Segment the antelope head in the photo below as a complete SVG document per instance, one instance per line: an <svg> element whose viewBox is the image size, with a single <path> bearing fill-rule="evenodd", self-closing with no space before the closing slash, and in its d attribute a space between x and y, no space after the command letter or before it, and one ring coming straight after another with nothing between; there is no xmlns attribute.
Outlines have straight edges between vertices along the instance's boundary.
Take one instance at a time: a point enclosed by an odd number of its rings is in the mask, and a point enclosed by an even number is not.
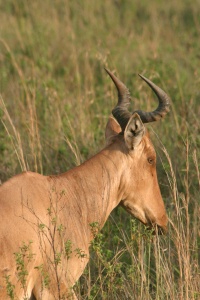
<svg viewBox="0 0 200 300"><path fill-rule="evenodd" d="M110 118L107 127L107 140L112 143L121 140L121 149L126 155L126 169L121 180L121 183L123 191L120 204L132 215L149 227L158 229L158 233L162 233L166 231L168 221L163 200L161 194L157 179L156 164L156 153L150 140L149 135L144 125L146 123L157 121L164 117L169 111L170 99L168 95L161 89L148 79L141 75L139 75L151 88L157 96L159 103L157 109L151 112L146 112L139 110L137 110L131 113L127 110L130 102L130 94L127 88L113 73L106 69L107 72L116 86L118 93L118 102L116 106L112 111L114 118Z"/></svg>

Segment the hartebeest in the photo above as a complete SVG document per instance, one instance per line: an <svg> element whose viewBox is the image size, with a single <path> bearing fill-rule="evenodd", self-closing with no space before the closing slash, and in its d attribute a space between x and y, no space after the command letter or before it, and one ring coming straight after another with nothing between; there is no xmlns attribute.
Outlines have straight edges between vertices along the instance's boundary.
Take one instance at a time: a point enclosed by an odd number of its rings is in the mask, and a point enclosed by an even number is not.
<svg viewBox="0 0 200 300"><path fill-rule="evenodd" d="M96 155L80 165L63 174L50 176L44 176L31 172L26 172L13 177L0 187L0 299L7 299L15 294L18 299L77 299L71 289L83 272L89 258L89 247L94 235L91 224L98 224L101 229L111 212L120 203L126 210L143 223L148 226L157 228L161 231L165 231L167 224L167 216L157 180L156 167L156 153L143 124L161 119L169 110L169 98L166 93L149 80L140 75L157 95L159 102L157 109L152 112L135 111L132 115L128 110L130 95L125 85L110 71L106 70L113 81L118 91L118 103L112 112L114 116L109 118L105 132L106 140L106 147Z"/></svg>

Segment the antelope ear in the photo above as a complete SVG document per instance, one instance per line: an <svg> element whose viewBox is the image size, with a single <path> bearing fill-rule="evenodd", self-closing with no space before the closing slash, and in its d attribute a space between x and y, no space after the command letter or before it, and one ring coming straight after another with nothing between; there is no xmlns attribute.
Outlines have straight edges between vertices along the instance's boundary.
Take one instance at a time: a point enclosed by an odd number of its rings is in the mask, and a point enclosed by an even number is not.
<svg viewBox="0 0 200 300"><path fill-rule="evenodd" d="M132 150L136 148L140 143L142 139L145 132L145 128L141 120L140 116L136 113L134 113L131 117L125 129L124 134L125 143L129 150Z"/></svg>
<svg viewBox="0 0 200 300"><path fill-rule="evenodd" d="M117 135L122 131L120 126L116 120L113 117L109 117L108 124L107 122L105 133L106 143L108 144L112 142L113 138Z"/></svg>

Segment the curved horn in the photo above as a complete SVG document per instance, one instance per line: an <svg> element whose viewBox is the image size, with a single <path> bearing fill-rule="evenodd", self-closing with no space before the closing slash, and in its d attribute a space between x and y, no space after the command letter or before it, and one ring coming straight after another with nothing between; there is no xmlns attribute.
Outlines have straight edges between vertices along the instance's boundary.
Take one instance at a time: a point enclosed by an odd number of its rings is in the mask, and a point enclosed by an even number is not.
<svg viewBox="0 0 200 300"><path fill-rule="evenodd" d="M118 102L116 106L112 111L112 113L113 115L120 125L122 129L122 131L124 131L129 120L132 114L128 111L128 107L130 103L131 97L130 98L130 93L128 89L112 72L105 68L106 71L111 78L115 85L117 89L118 93Z"/></svg>
<svg viewBox="0 0 200 300"><path fill-rule="evenodd" d="M143 123L146 123L160 120L162 118L168 113L170 109L169 110L170 102L170 98L162 89L155 85L155 84L145 77L139 74L139 75L151 88L157 96L159 101L159 105L158 105L157 109L151 112L144 112L140 110L136 111L140 116L141 119Z"/></svg>
<svg viewBox="0 0 200 300"><path fill-rule="evenodd" d="M108 73L115 85L118 91L118 102L116 106L112 111L113 115L120 125L122 129L122 131L124 131L129 120L132 114L128 111L128 107L131 99L129 90L128 89L112 72L105 68L106 72ZM170 101L170 97L160 88L157 86L151 81L142 75L138 74L151 88L157 96L159 101L159 104L155 111L150 112L146 112L139 110L134 111L139 114L139 115L143 123L147 123L160 120L162 118L169 112Z"/></svg>

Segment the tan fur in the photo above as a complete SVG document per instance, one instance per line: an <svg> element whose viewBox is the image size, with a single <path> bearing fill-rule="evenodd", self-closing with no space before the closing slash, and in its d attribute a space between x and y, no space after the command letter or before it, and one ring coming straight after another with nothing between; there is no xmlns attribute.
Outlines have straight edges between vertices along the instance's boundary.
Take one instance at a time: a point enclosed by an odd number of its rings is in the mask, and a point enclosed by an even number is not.
<svg viewBox="0 0 200 300"><path fill-rule="evenodd" d="M120 203L134 216L146 225L153 226L158 225L165 230L167 223L167 218L157 179L155 160L156 154L147 134L140 136L140 143L137 139L137 147L131 150L127 146L126 141L120 131L120 126L114 119L110 117L106 131L107 146L99 153L81 165L63 174L56 176L44 176L30 172L23 173L12 178L0 187L0 299L8 299L4 275L10 275L9 280L15 287L16 296L21 300L25 296L30 298L32 293L36 299L58 299L58 277L60 295L68 299L76 299L72 293L71 288L81 275L89 259L89 246L93 236L91 224L98 224L102 228L112 210ZM26 287L24 292L17 277L16 260L14 255L24 243L28 245L32 241L28 251L33 254L32 259L25 258L28 274L26 278ZM52 279L48 289L42 288L41 275L37 267L42 266L43 270ZM64 245L67 241L71 243L72 247L69 259L64 253ZM54 265L55 255L62 252L61 263ZM148 161L149 157L154 160L151 165Z"/></svg>

